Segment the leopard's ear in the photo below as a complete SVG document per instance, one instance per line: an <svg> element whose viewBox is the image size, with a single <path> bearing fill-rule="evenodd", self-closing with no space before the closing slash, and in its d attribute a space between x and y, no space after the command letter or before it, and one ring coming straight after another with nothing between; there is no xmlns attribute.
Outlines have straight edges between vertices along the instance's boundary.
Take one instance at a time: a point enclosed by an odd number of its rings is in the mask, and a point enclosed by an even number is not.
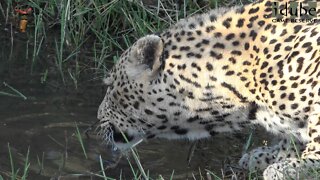
<svg viewBox="0 0 320 180"><path fill-rule="evenodd" d="M144 66L146 70L148 70L152 72L153 73L159 70L159 69L161 65L161 59L160 59L163 52L163 43L160 37L155 35L149 35L139 39L133 46L131 50L131 60L134 61L133 63L139 66Z"/></svg>

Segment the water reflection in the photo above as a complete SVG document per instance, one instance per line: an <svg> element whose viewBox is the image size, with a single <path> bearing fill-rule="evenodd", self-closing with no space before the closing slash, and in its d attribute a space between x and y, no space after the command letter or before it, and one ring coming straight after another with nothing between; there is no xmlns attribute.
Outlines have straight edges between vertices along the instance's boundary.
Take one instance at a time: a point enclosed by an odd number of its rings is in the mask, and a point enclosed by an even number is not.
<svg viewBox="0 0 320 180"><path fill-rule="evenodd" d="M0 96L0 117L1 121L0 128L0 168L2 175L11 172L8 151L8 143L10 146L16 168L22 168L28 148L30 148L30 177L35 178L43 178L63 176L68 176L76 174L80 177L91 177L90 173L101 174L100 169L99 157L101 156L104 162L104 167L114 160L117 156L102 143L101 139L97 138L94 131L89 133L89 138L82 134L83 139L88 158L86 159L80 144L76 136L76 123L82 132L96 121L96 112L100 98L91 99L92 95L75 95L59 93L45 93L40 89L25 90L20 88L28 97L27 101L17 98ZM199 174L199 168L203 173L205 169L215 170L220 174L220 168L229 161L234 163L240 155L241 144L243 140L222 136L209 141L200 143L196 148L189 167L187 161L188 153L191 143L184 141L153 140L149 142L140 144L138 150L141 162L145 170L150 172L151 177L157 177L161 174L165 179L170 177L173 171L176 179L183 179ZM132 157L127 158L124 156L120 161L117 166L106 170L107 177L119 178L120 176L129 178L133 177L133 173L128 162L129 160L137 171L138 169Z"/></svg>

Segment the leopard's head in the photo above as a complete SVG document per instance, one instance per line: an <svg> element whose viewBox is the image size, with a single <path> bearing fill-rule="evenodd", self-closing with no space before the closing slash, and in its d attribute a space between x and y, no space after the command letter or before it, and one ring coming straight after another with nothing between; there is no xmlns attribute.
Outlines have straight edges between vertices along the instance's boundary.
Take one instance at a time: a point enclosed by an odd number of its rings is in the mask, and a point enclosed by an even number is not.
<svg viewBox="0 0 320 180"><path fill-rule="evenodd" d="M106 94L98 110L98 119L101 121L99 125L104 139L117 147L121 149L125 149L145 138L152 135L150 129L155 126L151 117L148 116L152 114L152 105L150 95L147 94L149 90L153 88L159 76L159 72L161 68L161 59L163 51L163 43L160 37L155 35L148 35L136 41L130 48L125 51L109 73L108 77L104 80L107 87Z"/></svg>

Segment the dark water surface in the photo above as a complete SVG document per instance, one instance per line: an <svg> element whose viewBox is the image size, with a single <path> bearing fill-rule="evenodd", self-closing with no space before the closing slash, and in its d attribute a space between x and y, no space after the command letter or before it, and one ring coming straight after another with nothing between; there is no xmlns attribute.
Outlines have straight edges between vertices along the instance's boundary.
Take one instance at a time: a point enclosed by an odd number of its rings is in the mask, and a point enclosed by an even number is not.
<svg viewBox="0 0 320 180"><path fill-rule="evenodd" d="M11 171L10 160L8 150L9 144L14 161L14 165L15 169L20 168L20 175L22 175L23 168L27 153L28 147L30 150L30 168L29 179L48 179L54 177L58 177L82 179L98 178L90 173L101 175L100 168L99 157L101 154L103 161L112 160L112 151L103 144L100 138L97 138L95 131L89 132L89 138L83 133L88 127L96 121L96 113L99 103L99 99L89 94L49 93L44 93L43 88L31 89L18 88L29 98L26 100L19 98L0 96L0 117L1 121L0 128L0 172L5 178ZM209 141L199 143L194 153L189 167L187 161L189 149L192 143L184 141L178 141L154 140L138 145L138 151L142 165L145 171L149 171L151 177L155 178L161 175L164 179L168 179L174 171L174 178L179 179L192 178L192 173L198 178L199 170L203 173L205 169L212 170L218 174L224 163L229 163L229 159L235 162L240 155L241 151L241 140L237 139L233 140L227 137L218 137ZM121 173L127 179L131 179L133 175L127 158L123 157L117 167L106 170L107 176L118 179ZM86 159L80 144L76 136L76 123L81 131L88 159ZM138 170L135 162L132 157L128 157L133 165L135 170Z"/></svg>

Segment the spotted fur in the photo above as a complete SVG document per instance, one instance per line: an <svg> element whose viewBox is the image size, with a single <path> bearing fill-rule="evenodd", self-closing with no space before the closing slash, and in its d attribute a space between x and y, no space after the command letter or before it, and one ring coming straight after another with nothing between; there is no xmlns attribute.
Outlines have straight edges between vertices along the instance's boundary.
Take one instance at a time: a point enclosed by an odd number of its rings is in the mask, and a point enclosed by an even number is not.
<svg viewBox="0 0 320 180"><path fill-rule="evenodd" d="M240 162L241 166L248 169L264 169L264 179L283 179L286 175L295 177L300 168L319 167L320 139L320 22L294 23L272 22L272 0L262 0L245 6L218 9L205 14L195 16L182 20L172 27L158 35L149 35L141 38L127 50L123 54L110 72L110 76L105 81L108 87L105 97L99 108L98 114L102 134L120 148L125 148L141 140L159 137L171 139L199 139L213 136L219 133L239 131L251 125L261 125L269 131L282 137L292 136L303 146L300 151L303 151L301 160L291 151L284 155L284 150L291 150L287 147L289 140L284 140L274 147L259 148L243 156ZM283 6L288 0L277 1Z"/></svg>

